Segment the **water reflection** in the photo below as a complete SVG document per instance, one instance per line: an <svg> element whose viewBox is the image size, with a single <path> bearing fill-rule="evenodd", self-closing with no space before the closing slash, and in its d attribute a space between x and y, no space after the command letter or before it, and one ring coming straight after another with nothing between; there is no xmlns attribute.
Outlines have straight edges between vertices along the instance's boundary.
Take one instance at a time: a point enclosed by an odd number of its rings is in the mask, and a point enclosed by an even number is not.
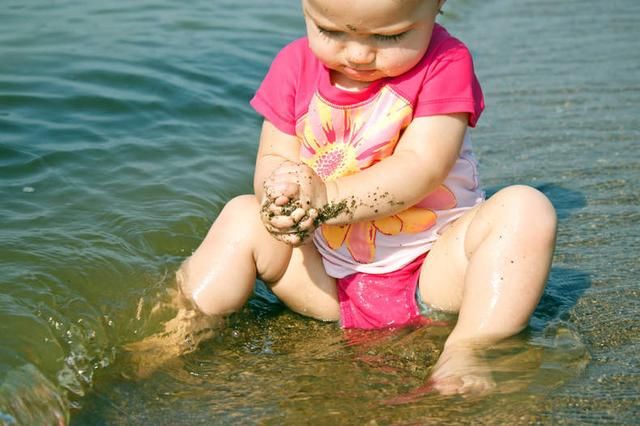
<svg viewBox="0 0 640 426"><path fill-rule="evenodd" d="M32 364L25 364L8 372L4 378L0 390L0 406L2 410L0 414L0 425L21 425L52 424L63 425L68 423L68 402L61 394L56 385L50 381Z"/></svg>
<svg viewBox="0 0 640 426"><path fill-rule="evenodd" d="M486 369L496 381L496 388L487 396L447 397L431 391L427 379L455 322L455 317L423 327L368 331L340 329L337 324L323 323L301 317L287 310L263 283L257 281L254 294L244 311L227 319L197 351L178 357L167 358L141 379L131 374L131 359L122 355L113 368L100 374L92 394L85 398L83 410L74 417L74 423L81 424L88 421L87 413L97 413L109 422L126 423L181 422L186 417L191 422L202 422L209 418L263 422L327 422L347 416L351 419L402 422L417 418L439 422L452 421L462 412L480 419L501 419L505 422L522 421L522 408L534 398L543 401L548 393L582 374L591 357L566 317L590 284L588 274L566 268L553 268L541 301L525 331L478 354L478 368ZM537 186L553 200L562 221L584 206L584 196L553 184ZM149 320L151 297L141 309L146 323L138 326L140 335L150 335L162 323L161 319ZM169 308L162 317L168 320L172 313ZM356 407L367 407L366 414Z"/></svg>
<svg viewBox="0 0 640 426"><path fill-rule="evenodd" d="M325 422L343 418L365 422L370 420L402 422L417 418L435 421L450 421L463 412L473 412L477 418L511 420L519 419L523 405L533 398L543 399L550 391L581 374L590 357L578 337L559 316L571 305L570 299L548 298L537 317L543 328L532 327L519 335L495 345L483 354L483 359L499 385L494 392L481 398L446 397L432 392L415 392L424 387L430 368L437 359L453 323L441 323L423 327L368 331L340 329L337 325L310 320L284 310L267 295L255 296L247 310L228 319L225 326L211 339L203 343L198 351L168 361L147 378L137 381L115 372L128 370L122 359L109 373L99 375L93 394L86 399L83 411L73 419L75 424L89 422L89 416L98 415L109 423L133 423L180 422L187 418L190 423L205 422L209 419L240 419L244 422L288 423Z"/></svg>
<svg viewBox="0 0 640 426"><path fill-rule="evenodd" d="M637 224L639 199L637 146L640 134L636 47L640 2L467 0L448 3L443 23L471 47L489 104L474 137L485 183L522 182L533 184L552 198L560 219L559 246L548 286L528 330L485 354L504 387L522 388L475 401L423 393L411 403L389 406L384 402L422 387L450 329L446 326L347 336L337 326L306 320L286 311L267 292L256 298L198 351L169 361L146 380L131 379L121 346L158 331L174 312L149 313L172 285L172 274L205 233L226 198L249 191L259 122L247 103L278 48L304 31L297 1L199 0L183 4L152 0L112 3L72 0L51 4L8 0L0 18L0 220L0 259L3 273L0 282L0 424L44 424L66 420L71 405L74 424L150 424L229 423L238 418L247 423L364 423L409 424L434 422L523 423L636 423L639 385Z"/></svg>

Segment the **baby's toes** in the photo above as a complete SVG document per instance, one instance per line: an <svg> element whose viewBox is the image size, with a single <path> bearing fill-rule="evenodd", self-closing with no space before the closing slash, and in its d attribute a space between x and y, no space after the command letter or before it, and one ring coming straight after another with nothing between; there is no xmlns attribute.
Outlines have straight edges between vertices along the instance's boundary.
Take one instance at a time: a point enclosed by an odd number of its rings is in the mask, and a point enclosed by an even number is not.
<svg viewBox="0 0 640 426"><path fill-rule="evenodd" d="M452 376L448 376L432 381L433 389L440 394L448 396L453 395L459 394L463 384L462 380L458 377Z"/></svg>
<svg viewBox="0 0 640 426"><path fill-rule="evenodd" d="M484 376L470 375L462 377L462 385L459 390L459 393L466 395L479 395L487 393L493 390L496 386L495 381L490 377Z"/></svg>

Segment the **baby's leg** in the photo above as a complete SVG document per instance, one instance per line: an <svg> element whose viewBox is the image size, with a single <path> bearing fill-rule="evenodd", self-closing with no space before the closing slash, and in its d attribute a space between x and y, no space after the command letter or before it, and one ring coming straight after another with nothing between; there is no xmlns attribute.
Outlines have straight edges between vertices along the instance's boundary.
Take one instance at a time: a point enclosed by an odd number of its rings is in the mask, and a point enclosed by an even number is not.
<svg viewBox="0 0 640 426"><path fill-rule="evenodd" d="M220 213L200 245L183 264L177 273L179 286L184 295L193 302L200 311L207 315L225 315L240 310L251 295L256 277L260 275L266 280L274 280L285 273L291 254L291 247L272 238L264 228L260 220L257 201L253 195L243 195L230 200Z"/></svg>
<svg viewBox="0 0 640 426"><path fill-rule="evenodd" d="M219 325L221 316L240 310L250 296L257 276L264 280L290 308L302 314L325 320L335 320L339 317L335 281L326 275L320 257L312 243L295 249L273 238L265 229L259 217L259 206L253 194L235 198L226 205L197 249L183 264L177 273L177 277L180 293L176 299L177 316L164 323L164 331L126 346L134 372L138 376L147 376L166 361L196 349L199 343L213 335L212 329Z"/></svg>
<svg viewBox="0 0 640 426"><path fill-rule="evenodd" d="M258 202L252 194L234 198L225 206L201 244L190 258L186 260L178 272L178 280L182 292L200 311L209 316L224 315L240 310L252 293L256 277L263 279L291 309L309 316L324 319L336 319L337 300L334 281L325 274L320 257L312 243L298 248L294 248L273 238L265 229L260 219Z"/></svg>
<svg viewBox="0 0 640 426"><path fill-rule="evenodd" d="M474 345L485 345L516 334L525 328L542 294L549 272L555 244L556 226L555 210L544 195L531 188L523 186L515 186L501 190L488 200L467 213L447 229L428 255L421 274L420 289L421 295L428 304L436 308L459 312L457 324L446 342L444 351L433 372L433 379L443 378L448 374L452 377L447 386L464 386L464 377L453 384L456 374L455 370L463 371L470 360Z"/></svg>

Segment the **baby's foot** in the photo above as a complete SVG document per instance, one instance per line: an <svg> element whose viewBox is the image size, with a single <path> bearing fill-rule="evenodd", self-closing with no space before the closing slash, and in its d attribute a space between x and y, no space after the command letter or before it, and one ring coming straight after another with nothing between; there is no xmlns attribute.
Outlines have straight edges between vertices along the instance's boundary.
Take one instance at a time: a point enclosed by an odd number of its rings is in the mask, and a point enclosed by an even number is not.
<svg viewBox="0 0 640 426"><path fill-rule="evenodd" d="M123 348L127 354L127 369L136 378L147 378L156 370L168 361L196 350L200 342L214 336L215 327L221 322L211 317L207 317L192 310L179 310L176 317L165 323L164 331L150 336L140 341L127 344Z"/></svg>
<svg viewBox="0 0 640 426"><path fill-rule="evenodd" d="M200 342L214 336L216 329L221 327L223 323L222 319L218 317L208 316L202 313L178 291L173 294L172 300L165 305L175 310L175 316L164 323L164 330L155 334L148 336L142 340L124 345L123 349L126 367L122 373L126 376L132 376L138 378L144 378L149 376L157 369L168 361L196 350ZM177 278L180 288L183 282L183 270L177 272ZM158 305L151 312L152 316L156 309Z"/></svg>
<svg viewBox="0 0 640 426"><path fill-rule="evenodd" d="M463 395L476 395L488 393L497 386L492 376L489 366L477 353L478 349L463 347L451 347L445 348L433 369L432 373L427 382L433 390L441 394L446 395L462 394Z"/></svg>

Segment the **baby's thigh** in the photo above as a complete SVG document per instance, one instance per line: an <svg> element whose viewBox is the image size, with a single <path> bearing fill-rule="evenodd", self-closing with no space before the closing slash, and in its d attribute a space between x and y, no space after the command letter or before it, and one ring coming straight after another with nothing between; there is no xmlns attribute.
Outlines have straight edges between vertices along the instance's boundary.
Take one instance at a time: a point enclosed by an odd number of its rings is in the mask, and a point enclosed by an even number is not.
<svg viewBox="0 0 640 426"><path fill-rule="evenodd" d="M286 272L277 282L269 284L276 295L292 310L303 315L326 321L337 321L340 316L335 279L327 275L320 255L312 241L302 246L293 249Z"/></svg>
<svg viewBox="0 0 640 426"><path fill-rule="evenodd" d="M481 205L478 205L464 214L458 219L446 228L440 237L433 245L423 264L419 282L419 289L422 300L431 307L445 311L454 312L459 311L463 294L465 277L468 265L468 258L465 249L465 240L469 226Z"/></svg>

